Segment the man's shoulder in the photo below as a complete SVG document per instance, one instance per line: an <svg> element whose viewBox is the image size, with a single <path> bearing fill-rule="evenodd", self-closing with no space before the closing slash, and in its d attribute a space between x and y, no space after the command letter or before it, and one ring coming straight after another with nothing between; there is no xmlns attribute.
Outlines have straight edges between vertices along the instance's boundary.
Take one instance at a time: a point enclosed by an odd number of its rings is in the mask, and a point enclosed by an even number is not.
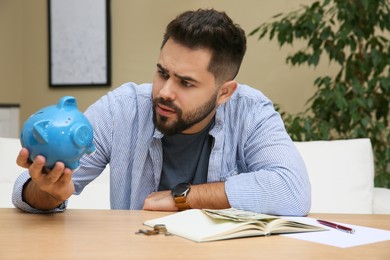
<svg viewBox="0 0 390 260"><path fill-rule="evenodd" d="M237 119L230 121L235 123L239 120L244 120L247 116L254 115L259 118L263 115L265 115L264 108L272 108L266 110L274 113L273 105L272 101L267 97L259 90L251 87L247 85L239 84L235 92L226 103L220 106L217 111L217 118L223 122L225 117L233 118ZM260 110L263 113L259 113Z"/></svg>
<svg viewBox="0 0 390 260"><path fill-rule="evenodd" d="M137 84L133 82L127 82L118 87L109 93L112 95L117 96L121 96L125 95L126 96L130 96L143 95L149 97L151 96L152 86L152 84L150 83Z"/></svg>
<svg viewBox="0 0 390 260"><path fill-rule="evenodd" d="M130 109L133 113L139 111L149 111L152 101L151 93L152 91L152 85L147 83L143 84L137 84L132 82L128 82L110 91L105 95L103 96L92 105L90 107L87 111L91 112L98 111L106 110L113 114L117 113L121 114L124 111Z"/></svg>
<svg viewBox="0 0 390 260"><path fill-rule="evenodd" d="M268 97L263 94L260 90L244 84L238 84L238 86L235 92L231 98L232 101L241 102L245 100L246 102L250 101L252 103L265 102L269 102L270 100Z"/></svg>

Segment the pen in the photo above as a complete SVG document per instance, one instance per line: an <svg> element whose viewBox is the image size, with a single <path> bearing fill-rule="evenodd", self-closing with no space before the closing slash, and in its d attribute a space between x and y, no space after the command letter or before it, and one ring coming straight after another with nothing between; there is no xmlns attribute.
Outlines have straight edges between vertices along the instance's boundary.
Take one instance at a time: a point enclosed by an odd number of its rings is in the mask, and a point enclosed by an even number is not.
<svg viewBox="0 0 390 260"><path fill-rule="evenodd" d="M344 226L338 224L323 220L317 220L319 223L332 228L348 233L352 234L356 231L354 229Z"/></svg>

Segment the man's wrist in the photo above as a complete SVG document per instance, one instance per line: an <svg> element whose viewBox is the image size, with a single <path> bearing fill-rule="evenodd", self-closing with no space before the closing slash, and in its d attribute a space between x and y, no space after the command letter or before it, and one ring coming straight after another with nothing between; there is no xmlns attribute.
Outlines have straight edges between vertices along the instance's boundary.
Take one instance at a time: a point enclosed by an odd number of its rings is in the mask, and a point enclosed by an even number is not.
<svg viewBox="0 0 390 260"><path fill-rule="evenodd" d="M30 178L24 183L21 195L22 197L22 201L27 204L32 208L42 211L50 211L56 208L63 208L65 200L60 200L51 194L45 191L40 190L37 184Z"/></svg>
<svg viewBox="0 0 390 260"><path fill-rule="evenodd" d="M32 180L31 177L23 184L21 196L22 197L22 201L30 205L31 206L27 201L25 198L25 196L26 190L28 185L31 181Z"/></svg>

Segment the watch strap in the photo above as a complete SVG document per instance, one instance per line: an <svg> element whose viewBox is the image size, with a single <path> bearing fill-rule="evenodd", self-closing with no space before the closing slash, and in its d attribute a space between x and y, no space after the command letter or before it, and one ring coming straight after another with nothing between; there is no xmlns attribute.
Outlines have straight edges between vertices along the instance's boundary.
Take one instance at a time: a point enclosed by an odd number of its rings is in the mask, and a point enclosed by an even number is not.
<svg viewBox="0 0 390 260"><path fill-rule="evenodd" d="M173 197L175 205L179 210L180 211L184 210L189 209L191 208L187 201L187 197L191 189L191 187L190 183L180 183L178 184L172 188L171 193Z"/></svg>
<svg viewBox="0 0 390 260"><path fill-rule="evenodd" d="M175 197L174 199L176 207L178 207L179 211L186 210L191 208L188 203L187 204L186 197L184 196L177 196L179 197Z"/></svg>

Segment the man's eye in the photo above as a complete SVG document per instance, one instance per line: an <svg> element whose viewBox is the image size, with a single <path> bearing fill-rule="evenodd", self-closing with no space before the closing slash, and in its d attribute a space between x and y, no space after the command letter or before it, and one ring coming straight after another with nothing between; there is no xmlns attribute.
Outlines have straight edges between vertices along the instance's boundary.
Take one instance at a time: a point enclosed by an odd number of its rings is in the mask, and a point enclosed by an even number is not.
<svg viewBox="0 0 390 260"><path fill-rule="evenodd" d="M162 70L158 70L158 72L160 75L162 77L166 79L169 78L169 74Z"/></svg>
<svg viewBox="0 0 390 260"><path fill-rule="evenodd" d="M192 87L193 85L193 84L185 80L182 80L181 84L186 87Z"/></svg>

